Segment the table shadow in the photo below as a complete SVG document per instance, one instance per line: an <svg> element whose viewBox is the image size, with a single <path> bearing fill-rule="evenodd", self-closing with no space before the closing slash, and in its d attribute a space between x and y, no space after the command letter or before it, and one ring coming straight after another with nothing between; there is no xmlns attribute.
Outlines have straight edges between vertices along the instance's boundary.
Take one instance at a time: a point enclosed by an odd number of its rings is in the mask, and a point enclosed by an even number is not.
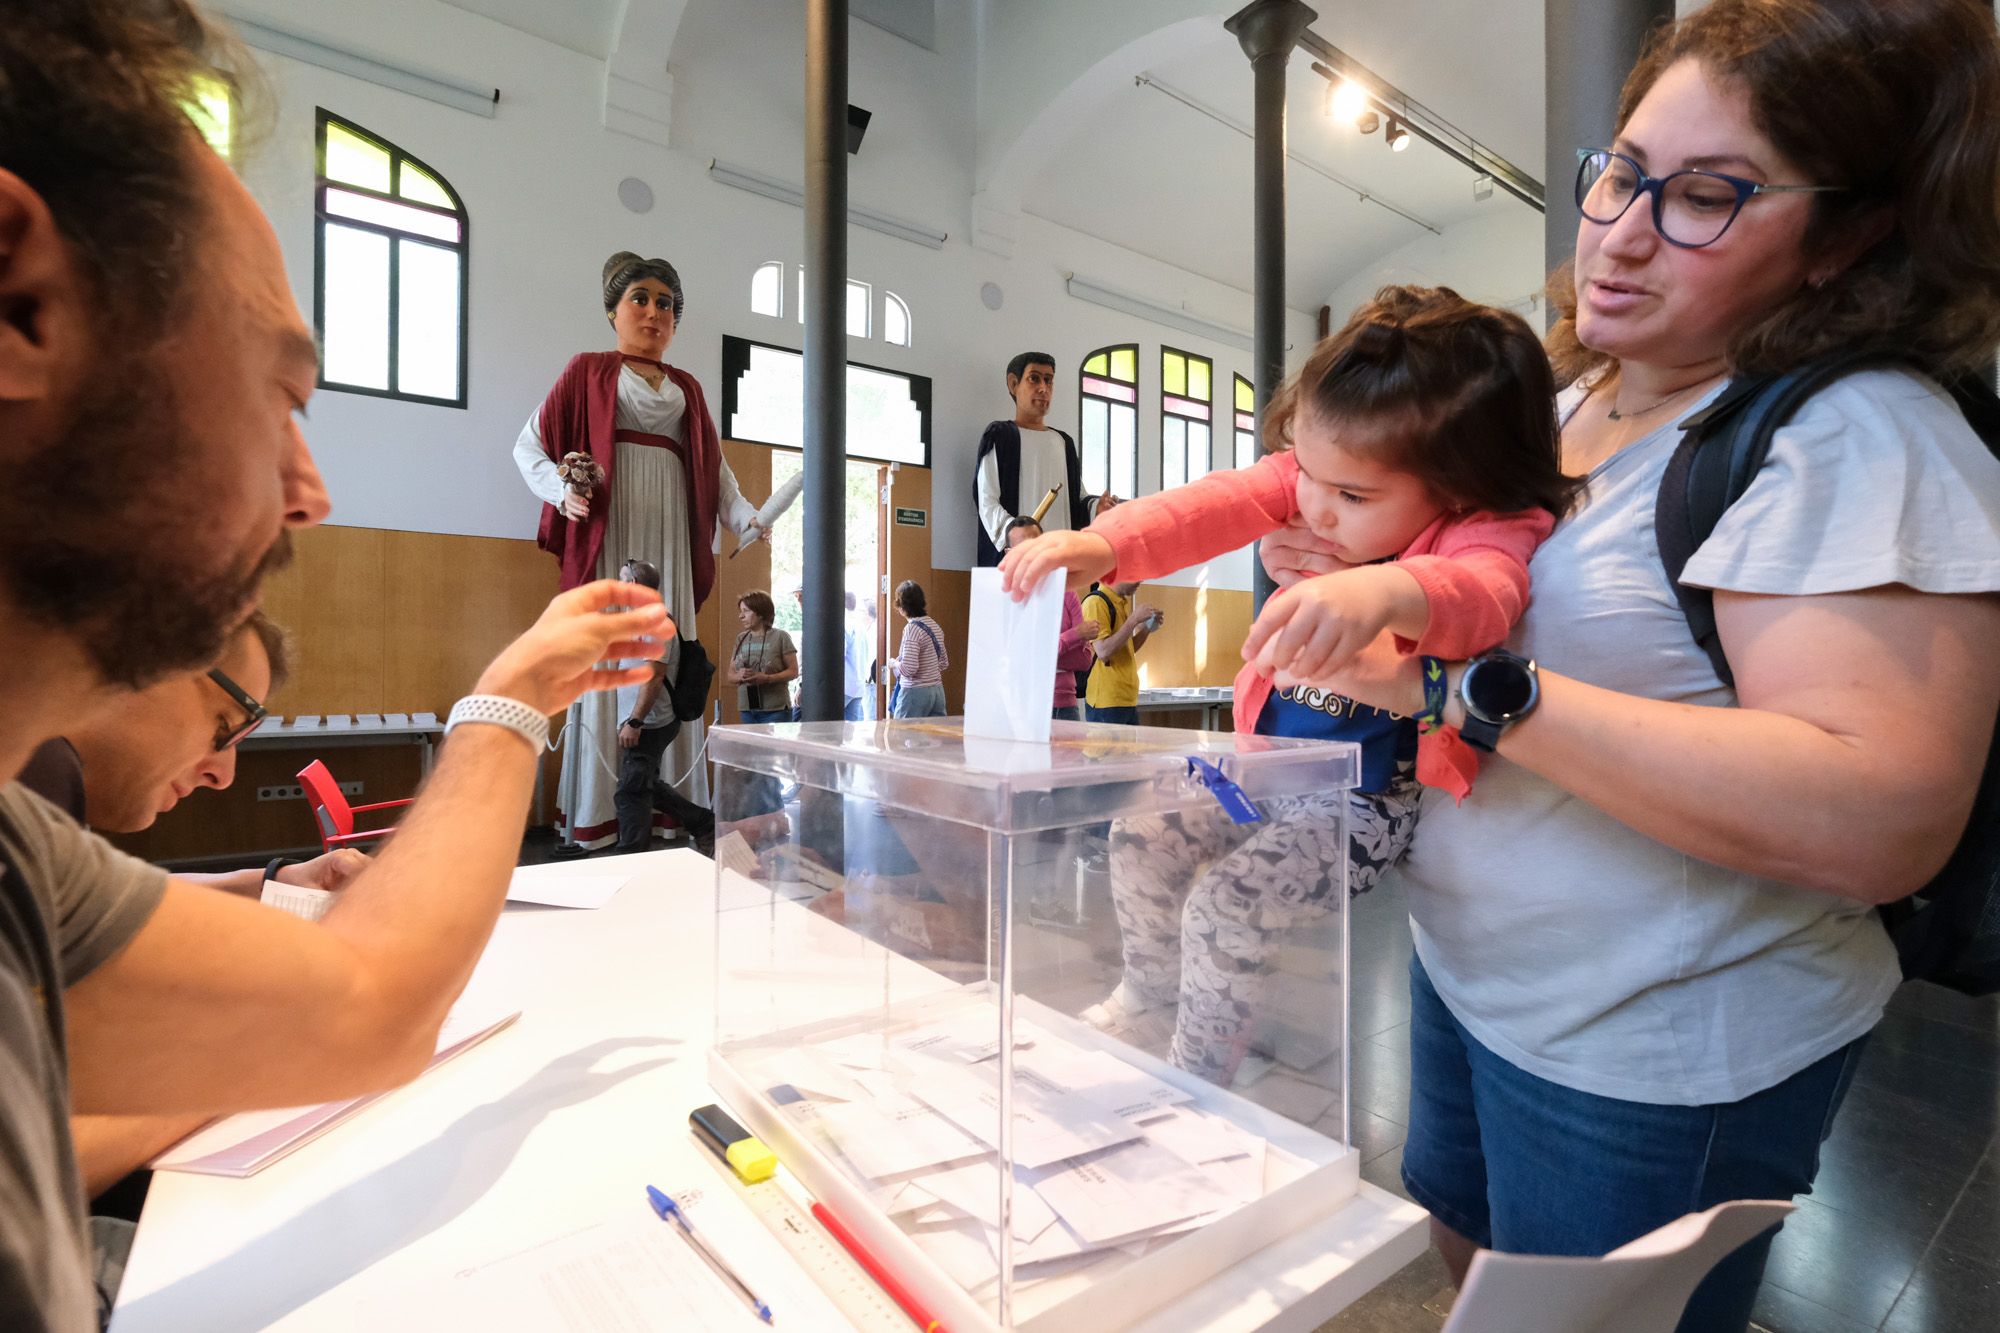
<svg viewBox="0 0 2000 1333"><path fill-rule="evenodd" d="M113 1329L204 1330L261 1329L461 1215L487 1192L519 1150L529 1131L553 1112L591 1100L632 1077L671 1063L670 1055L603 1072L591 1067L614 1052L683 1044L669 1037L606 1038L549 1062L507 1094L476 1107L403 1156L341 1188L278 1227L163 1288L119 1308ZM307 1150L337 1150L337 1135Z"/></svg>

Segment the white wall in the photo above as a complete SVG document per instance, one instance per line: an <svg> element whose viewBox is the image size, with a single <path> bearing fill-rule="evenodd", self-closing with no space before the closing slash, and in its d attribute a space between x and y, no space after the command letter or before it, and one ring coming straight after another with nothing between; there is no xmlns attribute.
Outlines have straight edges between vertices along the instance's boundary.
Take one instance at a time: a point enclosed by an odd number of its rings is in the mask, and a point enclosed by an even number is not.
<svg viewBox="0 0 2000 1333"><path fill-rule="evenodd" d="M471 219L469 407L463 411L322 390L307 429L332 493L335 524L506 537L531 536L538 510L511 463L511 444L569 354L610 345L597 292L602 259L619 248L668 257L683 274L689 309L670 356L700 378L719 412L721 338L728 333L797 346L798 325L748 313L748 278L762 260L803 258L802 211L712 182L706 167L716 157L795 182L802 177L803 16L789 0L692 0L669 64L675 81L670 149L602 128L603 63L434 0L345 0L337 30L307 0L239 0L238 8L396 60L502 89L498 118L488 120L286 58L264 56L281 101L276 127L244 172L278 230L301 309L313 313L313 110L320 105L393 141L443 174L464 198ZM966 244L974 145L971 7L939 5L938 51L926 51L859 21L851 29L851 100L876 113L860 156L850 159L852 201L950 231L942 252L850 228L850 276L896 291L912 306L915 346L905 349L853 339L851 357L933 379L934 564L962 568L972 560L971 453L986 421L1012 412L1002 382L1005 360L1030 346L1055 354L1062 373L1053 422L1075 432L1077 363L1089 349L1118 340L1142 343L1141 479L1158 484L1157 347L1162 341L1215 358L1218 386L1251 369L1249 354L1074 300L1062 288L1068 270L1247 330L1249 295L1031 217L1011 259ZM616 201L616 184L629 174L648 181L659 203L648 216L633 216ZM1239 558L1208 571L1211 586L1248 587L1248 563ZM978 299L987 280L1004 289L1004 308L992 313ZM1310 320L1293 316L1295 356L1310 342Z"/></svg>
<svg viewBox="0 0 2000 1333"><path fill-rule="evenodd" d="M1382 286L1393 283L1449 286L1470 300L1513 308L1539 329L1538 318L1529 314L1526 298L1539 295L1543 287L1544 228L1542 215L1497 191L1485 204L1491 213L1446 229L1439 235L1427 235L1381 257L1362 268L1328 296L1333 328L1338 329L1352 310Z"/></svg>

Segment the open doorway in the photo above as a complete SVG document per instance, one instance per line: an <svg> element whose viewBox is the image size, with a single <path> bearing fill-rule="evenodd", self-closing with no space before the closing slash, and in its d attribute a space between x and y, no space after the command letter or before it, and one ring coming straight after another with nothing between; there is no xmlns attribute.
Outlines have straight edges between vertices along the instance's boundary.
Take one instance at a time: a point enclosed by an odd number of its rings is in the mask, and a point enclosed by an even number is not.
<svg viewBox="0 0 2000 1333"><path fill-rule="evenodd" d="M884 570L880 543L881 497L885 468L878 463L849 460L845 488L845 558L841 586L855 597L856 608L846 619L848 629L859 634L863 646L864 718L880 716L880 688L865 685L869 667L877 662L882 641L881 619L886 608L880 607ZM802 609L798 594L803 585L804 555L804 502L794 505L774 527L771 536L771 592L776 608L775 623L798 639L802 633ZM771 460L771 488L775 492L802 469L802 455L795 451L773 448Z"/></svg>

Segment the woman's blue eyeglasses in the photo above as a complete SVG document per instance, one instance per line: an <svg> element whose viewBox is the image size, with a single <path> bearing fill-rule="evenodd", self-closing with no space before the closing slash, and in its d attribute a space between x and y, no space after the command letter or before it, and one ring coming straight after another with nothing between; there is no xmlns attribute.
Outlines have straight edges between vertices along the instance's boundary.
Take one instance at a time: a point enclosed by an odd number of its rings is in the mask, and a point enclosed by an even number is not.
<svg viewBox="0 0 2000 1333"><path fill-rule="evenodd" d="M1576 203L1584 218L1601 226L1615 223L1641 194L1651 194L1654 227L1665 241L1683 249L1704 248L1721 238L1750 199L1761 194L1838 192L1846 187L1766 184L1722 173L1699 170L1682 170L1663 177L1648 176L1634 159L1610 149L1579 149L1580 166L1576 182Z"/></svg>

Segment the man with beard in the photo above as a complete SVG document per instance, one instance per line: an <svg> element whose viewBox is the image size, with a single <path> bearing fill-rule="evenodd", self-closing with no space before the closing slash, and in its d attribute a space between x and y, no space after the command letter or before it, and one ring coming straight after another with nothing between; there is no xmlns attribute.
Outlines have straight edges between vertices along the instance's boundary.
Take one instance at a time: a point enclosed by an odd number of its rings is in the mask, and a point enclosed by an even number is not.
<svg viewBox="0 0 2000 1333"><path fill-rule="evenodd" d="M283 533L321 521L329 503L294 419L316 384L315 344L292 302L275 236L248 193L194 132L181 104L220 44L186 0L0 0L0 468L0 643L0 780L12 779L33 749L137 687L209 665L255 605L260 578L284 556ZM324 1101L397 1085L425 1067L447 1008L468 979L505 897L550 716L588 690L641 682L649 670L597 669L603 659L654 658L673 629L655 592L606 580L567 591L489 666L457 709L432 779L388 848L318 925L182 882L117 852L17 785L0 789L0 1328L98 1328L68 1114L213 1114Z"/></svg>

